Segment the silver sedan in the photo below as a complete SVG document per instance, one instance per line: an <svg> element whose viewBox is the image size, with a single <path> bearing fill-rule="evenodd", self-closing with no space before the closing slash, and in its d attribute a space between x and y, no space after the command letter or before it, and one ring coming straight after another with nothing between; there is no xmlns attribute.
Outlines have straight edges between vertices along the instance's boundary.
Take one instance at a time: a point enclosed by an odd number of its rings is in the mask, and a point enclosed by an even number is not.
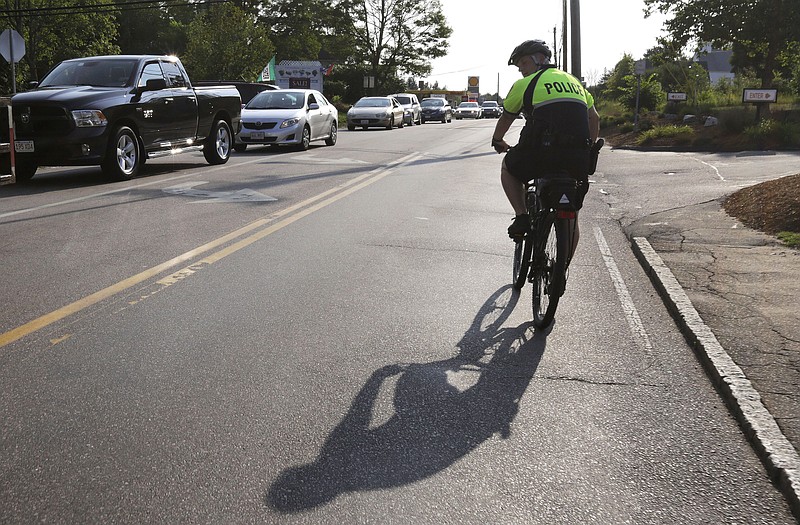
<svg viewBox="0 0 800 525"><path fill-rule="evenodd" d="M393 97L385 96L377 96L373 97L363 97L358 101L348 110L347 117L347 128L352 131L358 127L362 127L366 129L370 127L383 127L390 130L396 126L400 128L404 127L404 109L398 100Z"/></svg>
<svg viewBox="0 0 800 525"><path fill-rule="evenodd" d="M329 146L336 144L338 133L338 110L319 91L303 89L264 91L255 96L242 110L241 119L241 129L237 135L234 147L236 151L244 151L249 144L291 145L301 150L307 150L311 141L322 140Z"/></svg>

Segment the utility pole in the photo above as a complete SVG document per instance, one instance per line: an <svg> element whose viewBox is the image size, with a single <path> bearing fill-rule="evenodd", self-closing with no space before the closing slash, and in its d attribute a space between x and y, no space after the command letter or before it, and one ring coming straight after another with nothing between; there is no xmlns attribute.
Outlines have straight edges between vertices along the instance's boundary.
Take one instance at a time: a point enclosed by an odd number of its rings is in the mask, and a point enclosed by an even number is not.
<svg viewBox="0 0 800 525"><path fill-rule="evenodd" d="M558 67L559 67L557 45L557 28L558 27L554 26L553 33L553 54L554 64Z"/></svg>
<svg viewBox="0 0 800 525"><path fill-rule="evenodd" d="M581 50L580 17L580 0L570 0L571 18L571 39L572 43L571 66L571 74L578 79L583 81L581 69Z"/></svg>
<svg viewBox="0 0 800 525"><path fill-rule="evenodd" d="M563 0L563 9L562 32L562 43L561 64L560 68L563 70L566 70L566 64L568 53L568 44L567 40L568 36L568 19L567 0Z"/></svg>

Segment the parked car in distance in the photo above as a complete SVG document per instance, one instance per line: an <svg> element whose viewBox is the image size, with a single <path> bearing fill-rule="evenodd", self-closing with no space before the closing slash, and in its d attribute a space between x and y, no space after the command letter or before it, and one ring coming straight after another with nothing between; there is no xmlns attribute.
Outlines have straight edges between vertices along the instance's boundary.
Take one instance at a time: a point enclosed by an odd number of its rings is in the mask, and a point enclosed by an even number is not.
<svg viewBox="0 0 800 525"><path fill-rule="evenodd" d="M422 123L435 120L443 123L452 122L452 108L449 103L445 98L432 97L430 98L426 98L421 101L422 119Z"/></svg>
<svg viewBox="0 0 800 525"><path fill-rule="evenodd" d="M238 134L234 149L240 152L245 151L249 144L272 145L289 145L301 150L307 150L311 142L324 139L326 145L332 146L336 143L338 134L338 110L319 91L307 89L279 89L263 91L252 98L242 110L241 130Z"/></svg>
<svg viewBox="0 0 800 525"><path fill-rule="evenodd" d="M454 117L458 120L465 118L469 118L480 119L483 115L481 106L476 102L461 102L454 112Z"/></svg>
<svg viewBox="0 0 800 525"><path fill-rule="evenodd" d="M411 126L422 123L422 116L420 104L418 98L415 94L400 93L396 94L390 95L398 100L404 109L404 123Z"/></svg>
<svg viewBox="0 0 800 525"><path fill-rule="evenodd" d="M503 110L501 106L495 101L484 101L481 105L483 116L489 118L487 117L499 118L502 114Z"/></svg>
<svg viewBox="0 0 800 525"><path fill-rule="evenodd" d="M402 128L404 125L404 111L403 107L397 99L391 96L370 96L359 99L348 111L347 116L347 128L351 131L359 127L366 129L370 127L383 127L389 130L396 126Z"/></svg>

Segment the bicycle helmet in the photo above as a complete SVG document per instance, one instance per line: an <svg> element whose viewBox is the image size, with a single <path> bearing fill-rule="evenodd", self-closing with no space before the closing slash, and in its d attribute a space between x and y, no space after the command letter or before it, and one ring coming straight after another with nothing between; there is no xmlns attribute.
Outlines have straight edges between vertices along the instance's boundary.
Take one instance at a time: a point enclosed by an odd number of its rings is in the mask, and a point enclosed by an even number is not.
<svg viewBox="0 0 800 525"><path fill-rule="evenodd" d="M521 57L540 53L546 56L548 60L551 58L552 54L550 49L544 40L527 40L514 49L508 61L508 65L515 65L516 63Z"/></svg>

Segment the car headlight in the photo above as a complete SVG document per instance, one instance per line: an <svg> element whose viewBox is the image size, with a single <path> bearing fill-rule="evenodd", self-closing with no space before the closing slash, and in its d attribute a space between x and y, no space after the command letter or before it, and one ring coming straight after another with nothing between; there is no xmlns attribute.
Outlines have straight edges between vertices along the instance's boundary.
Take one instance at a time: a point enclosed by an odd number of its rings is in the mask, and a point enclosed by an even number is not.
<svg viewBox="0 0 800 525"><path fill-rule="evenodd" d="M73 110L71 113L77 127L91 127L106 126L108 122L102 111L96 110Z"/></svg>
<svg viewBox="0 0 800 525"><path fill-rule="evenodd" d="M293 118L285 120L281 123L280 128L285 128L293 126L297 124L301 120L298 118Z"/></svg>

